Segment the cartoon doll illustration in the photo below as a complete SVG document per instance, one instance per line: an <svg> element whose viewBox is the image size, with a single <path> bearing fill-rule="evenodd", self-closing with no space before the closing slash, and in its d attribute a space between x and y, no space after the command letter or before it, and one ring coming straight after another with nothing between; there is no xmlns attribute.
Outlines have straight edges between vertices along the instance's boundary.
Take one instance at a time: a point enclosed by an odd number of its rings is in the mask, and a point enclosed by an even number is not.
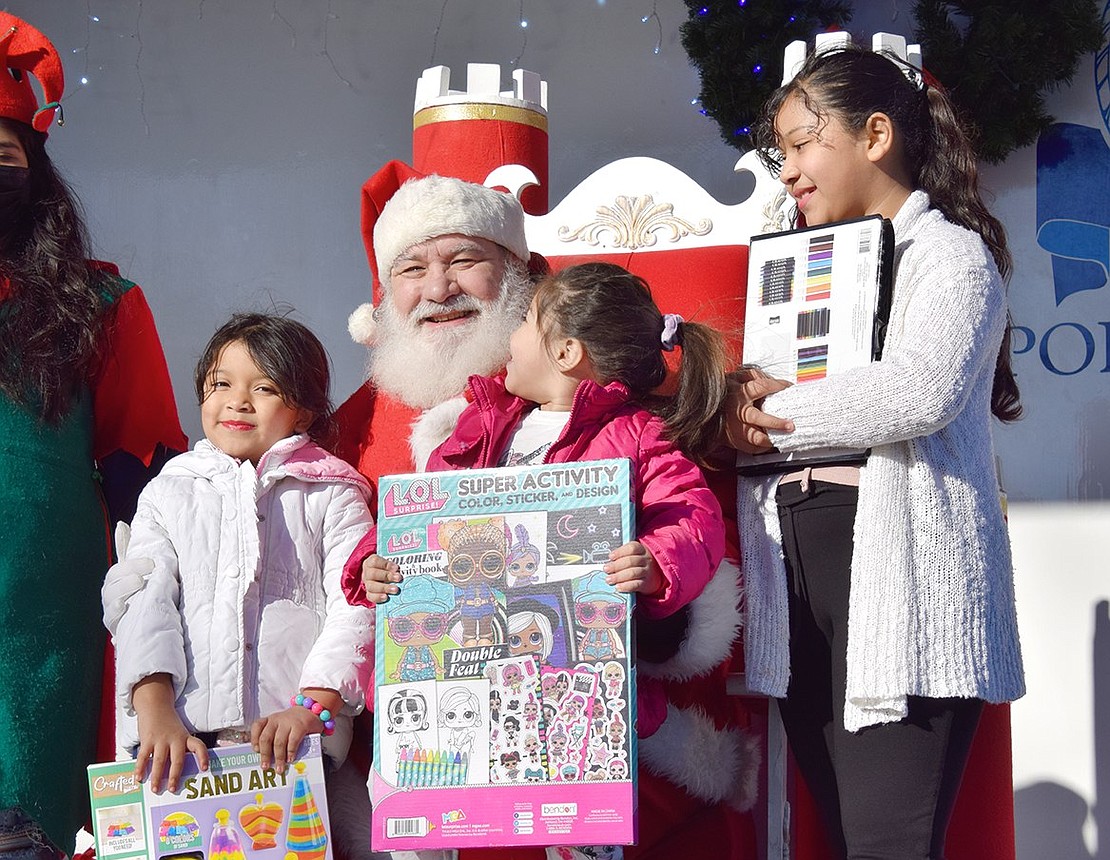
<svg viewBox="0 0 1110 860"><path fill-rule="evenodd" d="M591 736L600 737L605 734L605 726L607 714L602 700L599 697L592 702L590 713L591 715Z"/></svg>
<svg viewBox="0 0 1110 860"><path fill-rule="evenodd" d="M614 713L613 718L609 725L608 734L609 734L610 746L613 751L618 751L622 749L625 737L626 727L620 713Z"/></svg>
<svg viewBox="0 0 1110 860"><path fill-rule="evenodd" d="M546 663L553 649L554 639L551 622L547 614L535 611L527 610L510 614L507 622L509 651L512 656L527 655L535 655L540 664Z"/></svg>
<svg viewBox="0 0 1110 860"><path fill-rule="evenodd" d="M566 759L569 739L566 733L561 728L557 728L548 738L548 742L549 756L553 762L560 763Z"/></svg>
<svg viewBox="0 0 1110 860"><path fill-rule="evenodd" d="M520 772L520 753L516 751L506 752L500 755L500 764L504 768L506 778L510 781L515 781L519 778Z"/></svg>
<svg viewBox="0 0 1110 860"><path fill-rule="evenodd" d="M506 560L506 568L509 579L509 585L513 587L522 587L532 585L537 582L539 573L539 566L541 555L539 549L530 542L529 533L523 524L517 524L514 530L515 539L510 547Z"/></svg>
<svg viewBox="0 0 1110 860"><path fill-rule="evenodd" d="M627 778L628 774L628 768L627 763L624 759L618 758L614 758L608 763L609 773L609 778L613 780L622 780Z"/></svg>
<svg viewBox="0 0 1110 860"><path fill-rule="evenodd" d="M417 576L407 581L403 590L390 601L389 613L386 617L386 636L402 648L396 669L390 673L389 678L409 683L435 679L440 669L439 661L432 648L447 635L449 614L453 604L451 586L431 576Z"/></svg>
<svg viewBox="0 0 1110 860"><path fill-rule="evenodd" d="M539 706L537 702L533 700L529 700L524 705L523 711L524 725L526 729L536 729L538 725Z"/></svg>
<svg viewBox="0 0 1110 860"><path fill-rule="evenodd" d="M625 678L625 671L622 664L614 661L606 664L603 669L602 676L606 689L606 698L613 699L620 698Z"/></svg>
<svg viewBox="0 0 1110 860"><path fill-rule="evenodd" d="M495 689L491 689L489 694L490 706L490 714L491 722L500 722L500 713L502 705L502 701L500 693Z"/></svg>
<svg viewBox="0 0 1110 860"><path fill-rule="evenodd" d="M527 734L524 739L524 749L529 761L537 764L540 760L540 744L537 736L533 734Z"/></svg>
<svg viewBox="0 0 1110 860"><path fill-rule="evenodd" d="M567 694L569 687L569 677L567 673L563 672L559 672L556 676L554 685L553 694L556 700L561 702Z"/></svg>
<svg viewBox="0 0 1110 860"><path fill-rule="evenodd" d="M495 617L499 607L498 590L504 588L506 565L507 540L503 526L493 521L477 522L454 520L441 524L438 533L438 541L447 553L447 576L454 588L455 602L462 624L462 643L464 647L493 644L496 640Z"/></svg>
<svg viewBox="0 0 1110 860"><path fill-rule="evenodd" d="M520 695L522 690L523 677L523 673L519 665L513 664L508 664L503 667L502 672L502 684L507 688L515 695Z"/></svg>
<svg viewBox="0 0 1110 860"><path fill-rule="evenodd" d="M520 728L520 723L518 719L510 716L505 718L503 725L506 737L507 744L515 744Z"/></svg>
<svg viewBox="0 0 1110 860"><path fill-rule="evenodd" d="M585 703L581 696L576 694L568 696L563 700L562 705L561 716L565 722L570 723L578 721L583 714Z"/></svg>
<svg viewBox="0 0 1110 860"><path fill-rule="evenodd" d="M402 688L391 696L386 709L387 721L386 732L396 735L396 748L399 757L403 749L413 752L423 747L419 733L430 728L427 719L427 701L423 694L408 688Z"/></svg>
<svg viewBox="0 0 1110 860"><path fill-rule="evenodd" d="M579 632L579 659L589 662L615 659L623 656L624 652L617 630L624 622L626 613L626 601L606 584L603 571L596 571L576 582L574 591L575 617Z"/></svg>
<svg viewBox="0 0 1110 860"><path fill-rule="evenodd" d="M470 690L464 687L452 687L440 698L438 725L449 730L445 745L451 754L472 755L476 728L483 724L477 696Z"/></svg>

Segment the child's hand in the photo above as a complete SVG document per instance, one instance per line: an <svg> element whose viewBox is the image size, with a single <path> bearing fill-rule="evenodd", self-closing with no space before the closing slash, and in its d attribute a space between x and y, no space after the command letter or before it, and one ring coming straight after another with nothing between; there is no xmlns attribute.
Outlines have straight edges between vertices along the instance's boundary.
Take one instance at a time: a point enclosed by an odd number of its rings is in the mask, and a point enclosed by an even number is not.
<svg viewBox="0 0 1110 860"><path fill-rule="evenodd" d="M324 728L324 721L311 710L301 705L293 705L286 709L258 719L251 725L251 744L255 752L259 753L262 767L267 769L272 764L278 773L284 772L286 765L294 760L303 738L308 734L321 733ZM343 707L343 700L336 691L325 689L304 689L304 694L319 702L334 717Z"/></svg>
<svg viewBox="0 0 1110 860"><path fill-rule="evenodd" d="M386 601L389 596L399 593L399 587L394 583L400 583L403 579L399 567L395 562L382 557L373 553L362 562L362 580L368 599L376 604Z"/></svg>
<svg viewBox="0 0 1110 860"><path fill-rule="evenodd" d="M655 559L643 544L638 541L631 541L610 552L610 559L603 569L606 574L606 582L621 592L637 592L643 595L653 595L662 590L665 584L663 573Z"/></svg>
<svg viewBox="0 0 1110 860"><path fill-rule="evenodd" d="M149 761L149 780L154 793L160 793L163 773L168 763L167 787L170 792L177 791L187 752L193 752L201 772L208 770L208 752L203 742L189 733L174 708L172 683L167 675L161 674L148 677L136 684L131 697L137 714L140 741L137 753L134 774L136 779L142 781Z"/></svg>
<svg viewBox="0 0 1110 860"><path fill-rule="evenodd" d="M260 755L262 769L269 768L272 762L277 773L283 773L287 764L295 758L301 742L306 735L321 732L323 728L323 722L311 711L301 706L291 706L285 710L257 719L251 726L251 747Z"/></svg>

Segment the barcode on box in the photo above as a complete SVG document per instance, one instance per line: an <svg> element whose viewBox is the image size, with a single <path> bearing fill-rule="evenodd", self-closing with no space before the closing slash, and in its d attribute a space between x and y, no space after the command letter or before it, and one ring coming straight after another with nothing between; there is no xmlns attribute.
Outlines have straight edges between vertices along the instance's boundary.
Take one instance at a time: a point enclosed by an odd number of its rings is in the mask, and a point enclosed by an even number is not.
<svg viewBox="0 0 1110 860"><path fill-rule="evenodd" d="M386 838L421 837L425 836L429 833L428 819L422 816L409 818L388 818L386 822Z"/></svg>
<svg viewBox="0 0 1110 860"><path fill-rule="evenodd" d="M869 229L863 229L860 233L858 250L860 254L866 254L870 253L871 247L871 237L872 231Z"/></svg>

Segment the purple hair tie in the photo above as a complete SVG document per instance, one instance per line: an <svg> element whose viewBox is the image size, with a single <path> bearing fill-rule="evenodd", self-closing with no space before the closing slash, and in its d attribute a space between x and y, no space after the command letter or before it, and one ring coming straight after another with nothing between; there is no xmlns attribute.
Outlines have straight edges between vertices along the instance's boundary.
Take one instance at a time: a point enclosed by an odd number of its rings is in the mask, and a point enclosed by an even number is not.
<svg viewBox="0 0 1110 860"><path fill-rule="evenodd" d="M682 334L680 326L684 323L683 317L677 314L668 314L663 315L663 329L661 337L662 350L670 352L677 346L682 346Z"/></svg>

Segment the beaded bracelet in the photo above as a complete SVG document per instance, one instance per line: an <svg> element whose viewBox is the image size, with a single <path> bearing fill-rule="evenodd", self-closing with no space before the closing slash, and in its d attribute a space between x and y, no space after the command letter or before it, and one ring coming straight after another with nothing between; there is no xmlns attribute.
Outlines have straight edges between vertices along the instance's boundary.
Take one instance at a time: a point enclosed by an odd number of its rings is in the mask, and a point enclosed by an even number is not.
<svg viewBox="0 0 1110 860"><path fill-rule="evenodd" d="M335 730L335 721L330 712L320 703L308 696L298 693L290 699L290 706L301 706L309 710L321 719L323 726L322 734L325 736L331 736Z"/></svg>

